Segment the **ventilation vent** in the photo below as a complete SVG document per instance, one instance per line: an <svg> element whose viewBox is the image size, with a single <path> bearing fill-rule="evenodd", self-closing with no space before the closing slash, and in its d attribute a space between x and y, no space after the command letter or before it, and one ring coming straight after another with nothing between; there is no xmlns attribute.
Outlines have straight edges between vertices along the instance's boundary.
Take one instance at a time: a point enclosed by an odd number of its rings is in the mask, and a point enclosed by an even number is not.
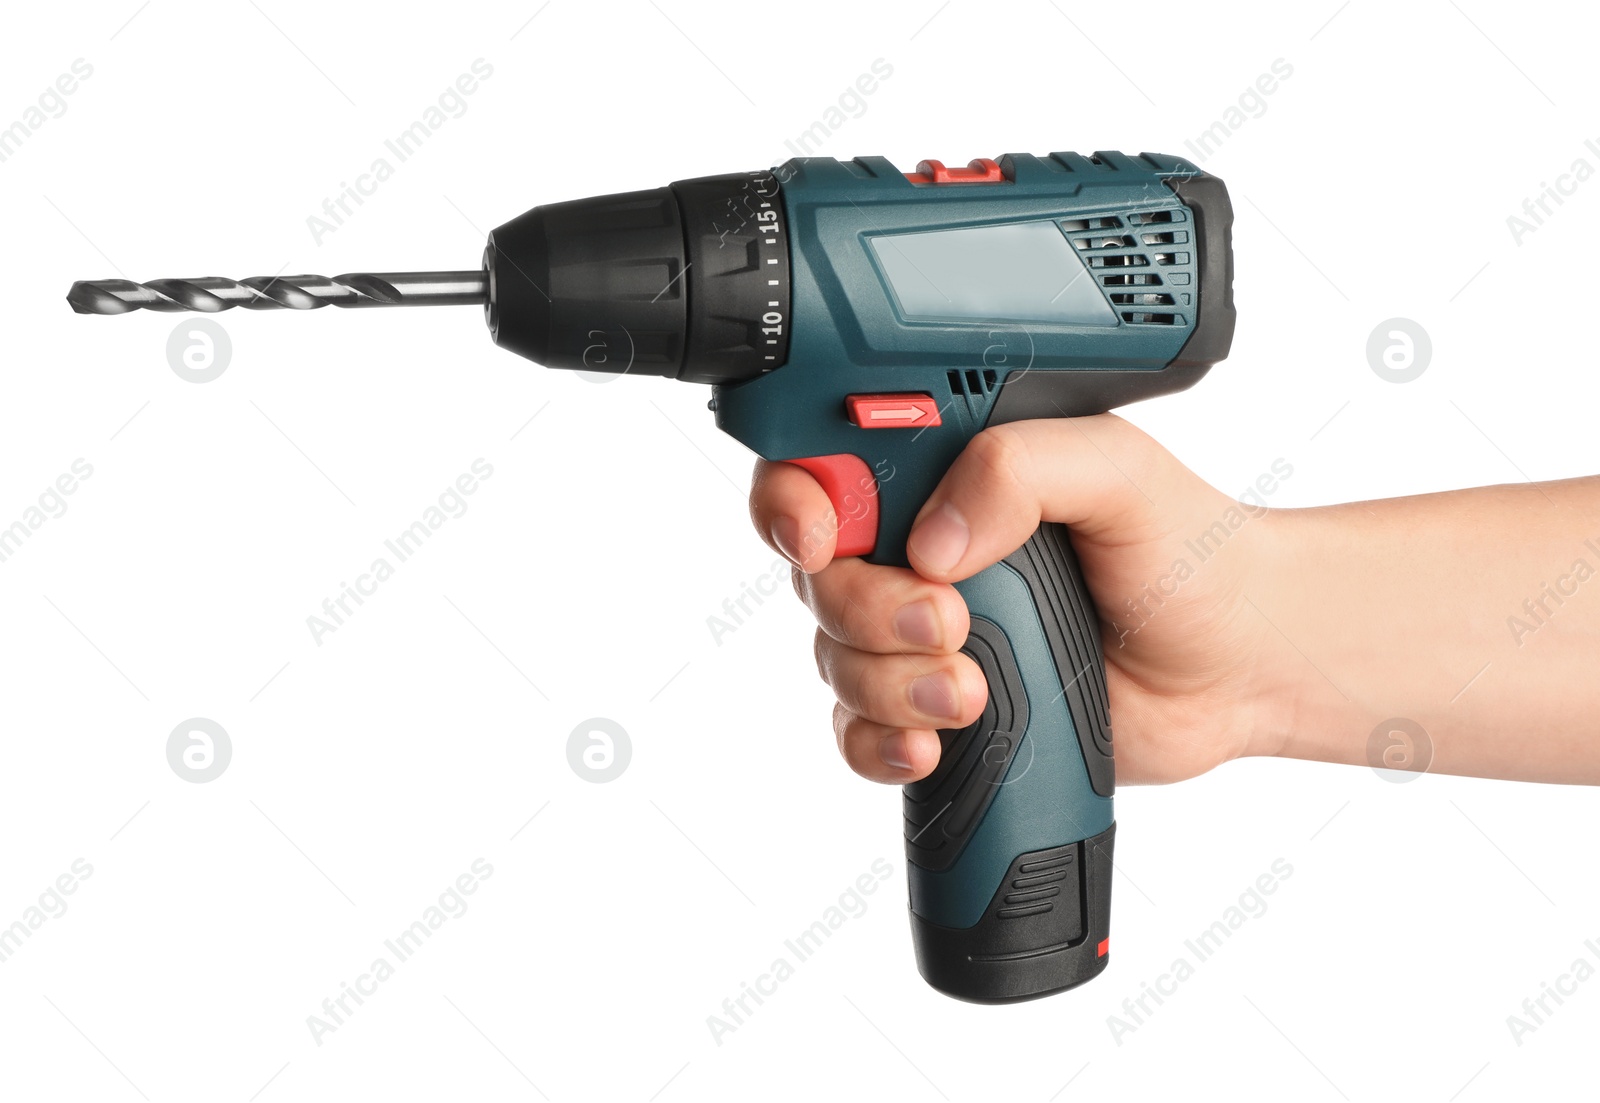
<svg viewBox="0 0 1600 1103"><path fill-rule="evenodd" d="M1060 224L1070 233L1088 230L1114 230L1121 229L1123 224L1120 218L1114 217L1101 217L1092 219L1065 220Z"/></svg>
<svg viewBox="0 0 1600 1103"><path fill-rule="evenodd" d="M992 396L993 392L998 385L998 373L992 369L948 370L947 378L953 399L964 399L974 418L980 419Z"/></svg>
<svg viewBox="0 0 1600 1103"><path fill-rule="evenodd" d="M991 369L950 370L947 375L952 394L956 396L984 396L995 388L998 382L996 371Z"/></svg>
<svg viewBox="0 0 1600 1103"><path fill-rule="evenodd" d="M1081 250L1109 249L1131 247L1134 243L1131 237L1123 235L1074 239L1074 244Z"/></svg>
<svg viewBox="0 0 1600 1103"><path fill-rule="evenodd" d="M1187 326L1190 320L1178 308L1193 306L1193 294L1186 290L1194 279L1194 255L1191 250L1175 248L1192 244L1189 211L1180 206L1066 220L1059 223L1105 293L1123 323L1131 325ZM1158 288L1162 290L1131 292L1124 288ZM1125 308L1169 308L1154 310Z"/></svg>
<svg viewBox="0 0 1600 1103"><path fill-rule="evenodd" d="M1089 258L1090 268L1137 267L1149 266L1150 260L1142 253L1116 253L1105 255L1096 255ZM1164 263L1159 259L1164 254L1157 254L1157 263Z"/></svg>

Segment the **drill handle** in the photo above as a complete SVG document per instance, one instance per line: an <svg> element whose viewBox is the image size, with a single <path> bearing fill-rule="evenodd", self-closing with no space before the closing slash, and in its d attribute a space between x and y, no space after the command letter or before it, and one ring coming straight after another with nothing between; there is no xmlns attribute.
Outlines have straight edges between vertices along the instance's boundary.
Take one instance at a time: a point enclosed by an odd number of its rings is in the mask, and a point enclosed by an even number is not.
<svg viewBox="0 0 1600 1103"><path fill-rule="evenodd" d="M1065 526L1046 522L1012 556L957 585L970 608L972 629L962 650L979 664L989 684L984 714L968 728L941 732L942 758L934 773L904 789L905 831L912 920L919 968L931 985L959 998L988 1002L1031 998L1079 984L1100 973L1107 961L1112 849L1114 772L1103 653L1097 615Z"/></svg>

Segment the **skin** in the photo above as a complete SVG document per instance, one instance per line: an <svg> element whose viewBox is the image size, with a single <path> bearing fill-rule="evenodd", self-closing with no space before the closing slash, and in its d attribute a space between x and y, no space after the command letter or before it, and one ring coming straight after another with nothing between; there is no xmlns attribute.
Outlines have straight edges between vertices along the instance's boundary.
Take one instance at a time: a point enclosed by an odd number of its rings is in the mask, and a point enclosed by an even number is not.
<svg viewBox="0 0 1600 1103"><path fill-rule="evenodd" d="M837 696L833 728L849 767L868 779L900 785L928 775L940 758L936 728L959 728L978 719L988 692L976 664L959 652L970 625L965 604L951 584L980 572L1022 545L1042 520L1066 523L1101 620L1119 783L1169 782L1195 776L1235 757L1265 755L1531 781L1600 784L1600 745L1592 721L1600 706L1600 478L1493 487L1292 511L1245 506L1209 486L1143 432L1114 415L1000 425L974 438L918 515L907 544L911 570L834 557L835 512L817 482L793 464L758 462L751 495L752 522L771 546L793 562L796 592L818 619L818 671ZM1191 543L1221 521L1230 534L1202 561ZM1394 734L1396 717L1419 724L1427 738Z"/></svg>

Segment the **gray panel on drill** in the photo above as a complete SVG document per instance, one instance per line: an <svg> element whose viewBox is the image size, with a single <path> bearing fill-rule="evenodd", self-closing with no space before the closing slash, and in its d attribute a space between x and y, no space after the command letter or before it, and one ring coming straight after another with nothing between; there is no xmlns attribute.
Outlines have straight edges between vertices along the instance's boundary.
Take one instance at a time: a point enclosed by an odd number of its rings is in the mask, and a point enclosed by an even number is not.
<svg viewBox="0 0 1600 1103"><path fill-rule="evenodd" d="M871 235L867 239L901 316L909 320L990 320L1116 326L1116 314L1056 222L1036 221L904 234Z"/></svg>

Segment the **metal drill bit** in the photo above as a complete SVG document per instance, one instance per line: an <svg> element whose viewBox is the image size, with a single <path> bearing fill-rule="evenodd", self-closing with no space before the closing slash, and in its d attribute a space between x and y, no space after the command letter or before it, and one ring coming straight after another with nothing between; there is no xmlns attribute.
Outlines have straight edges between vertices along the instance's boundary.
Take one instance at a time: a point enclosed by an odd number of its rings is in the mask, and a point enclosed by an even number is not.
<svg viewBox="0 0 1600 1103"><path fill-rule="evenodd" d="M482 305L488 298L488 277L482 270L445 272L352 273L335 276L305 275L248 278L241 281L220 277L152 280L142 284L126 280L78 281L71 286L66 300L79 314L119 314L139 309L167 312L194 311L213 313L233 308L306 310L332 305L344 308L436 305Z"/></svg>

